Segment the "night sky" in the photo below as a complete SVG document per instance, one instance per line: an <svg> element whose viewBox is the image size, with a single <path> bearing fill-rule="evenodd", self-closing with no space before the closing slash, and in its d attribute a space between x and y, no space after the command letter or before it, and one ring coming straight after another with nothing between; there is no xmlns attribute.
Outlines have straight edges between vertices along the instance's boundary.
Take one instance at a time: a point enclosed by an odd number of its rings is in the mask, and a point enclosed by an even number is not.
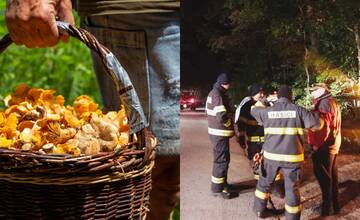
<svg viewBox="0 0 360 220"><path fill-rule="evenodd" d="M220 59L222 59L209 54L208 49L205 44L201 44L196 41L196 31L198 26L204 22L204 15L206 12L208 1L206 0L183 0L181 3L182 16L181 25L182 32L181 33L181 89L198 89L200 88L208 92L211 88L217 76L221 71Z"/></svg>

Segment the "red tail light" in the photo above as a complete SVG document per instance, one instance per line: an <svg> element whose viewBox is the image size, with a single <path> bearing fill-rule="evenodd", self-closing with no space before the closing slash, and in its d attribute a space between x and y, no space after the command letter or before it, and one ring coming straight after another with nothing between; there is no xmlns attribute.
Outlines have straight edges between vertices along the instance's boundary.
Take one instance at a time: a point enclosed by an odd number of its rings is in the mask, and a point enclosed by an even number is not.
<svg viewBox="0 0 360 220"><path fill-rule="evenodd" d="M194 98L192 98L188 101L191 103L194 103L195 102Z"/></svg>

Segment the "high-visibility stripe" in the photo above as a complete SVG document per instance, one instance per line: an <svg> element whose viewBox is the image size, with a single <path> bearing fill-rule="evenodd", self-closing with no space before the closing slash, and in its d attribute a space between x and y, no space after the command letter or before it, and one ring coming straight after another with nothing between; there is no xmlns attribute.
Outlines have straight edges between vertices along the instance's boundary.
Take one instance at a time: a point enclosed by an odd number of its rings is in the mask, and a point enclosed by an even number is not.
<svg viewBox="0 0 360 220"><path fill-rule="evenodd" d="M251 137L247 137L247 140L251 142L264 142L264 137L260 136L249 136Z"/></svg>
<svg viewBox="0 0 360 220"><path fill-rule="evenodd" d="M268 127L270 128L265 128L264 130L265 136L266 134L279 135L303 135L304 133L304 129L302 128L283 127Z"/></svg>
<svg viewBox="0 0 360 220"><path fill-rule="evenodd" d="M219 136L224 136L226 137L233 136L234 132L233 130L224 130L218 129L208 128L208 133L212 135Z"/></svg>
<svg viewBox="0 0 360 220"><path fill-rule="evenodd" d="M267 200L269 197L269 193L264 193L257 189L256 188L255 195L256 197L263 200Z"/></svg>
<svg viewBox="0 0 360 220"><path fill-rule="evenodd" d="M216 114L222 112L226 112L226 109L224 105L219 105L221 106L215 106L214 109L212 109L206 108L206 111L207 115L214 116L216 116Z"/></svg>
<svg viewBox="0 0 360 220"><path fill-rule="evenodd" d="M213 110L218 113L219 112L226 112L226 109L224 105L219 105L221 106L215 106Z"/></svg>
<svg viewBox="0 0 360 220"><path fill-rule="evenodd" d="M300 210L302 209L301 205L297 206L290 206L286 204L285 205L285 209L288 213L292 214L296 214L302 211Z"/></svg>
<svg viewBox="0 0 360 220"><path fill-rule="evenodd" d="M304 154L291 155L285 154L280 154L270 153L266 151L264 151L264 155L263 153L264 158L271 160L277 161L288 162L300 162L304 161Z"/></svg>
<svg viewBox="0 0 360 220"><path fill-rule="evenodd" d="M212 116L216 116L216 112L214 112L214 111L210 109L206 109L206 111L207 115Z"/></svg>
<svg viewBox="0 0 360 220"><path fill-rule="evenodd" d="M241 121L248 125L253 125L254 126L258 125L258 122L255 120L251 120L246 118L242 116L240 116L239 119Z"/></svg>
<svg viewBox="0 0 360 220"><path fill-rule="evenodd" d="M275 181L278 181L282 179L282 177L281 173L278 173L275 178ZM254 178L255 180L259 180L260 178L259 174L254 174Z"/></svg>
<svg viewBox="0 0 360 220"><path fill-rule="evenodd" d="M218 177L211 176L211 182L215 183L216 184L223 184L225 182L225 178L224 177L220 178L216 178Z"/></svg>
<svg viewBox="0 0 360 220"><path fill-rule="evenodd" d="M227 119L229 120L225 123L224 124L225 127L227 127L231 126L231 119Z"/></svg>

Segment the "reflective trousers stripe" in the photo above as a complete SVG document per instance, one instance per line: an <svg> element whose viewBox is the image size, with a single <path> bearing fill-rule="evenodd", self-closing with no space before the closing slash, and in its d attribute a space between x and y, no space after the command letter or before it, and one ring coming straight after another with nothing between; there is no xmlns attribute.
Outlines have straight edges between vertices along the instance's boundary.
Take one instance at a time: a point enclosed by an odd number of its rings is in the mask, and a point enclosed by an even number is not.
<svg viewBox="0 0 360 220"><path fill-rule="evenodd" d="M218 129L208 128L208 133L212 135L219 136L223 136L228 137L233 136L234 132L233 130L224 130Z"/></svg>
<svg viewBox="0 0 360 220"><path fill-rule="evenodd" d="M226 109L224 105L219 105L221 106L215 106L213 110L208 108L206 108L207 115L214 116L216 116L216 114L222 112L226 112Z"/></svg>
<svg viewBox="0 0 360 220"><path fill-rule="evenodd" d="M281 174L282 173L278 173L276 176L275 181L278 181L282 179L283 178ZM260 177L259 174L254 174L254 179L259 180Z"/></svg>
<svg viewBox="0 0 360 220"><path fill-rule="evenodd" d="M288 213L292 214L296 214L302 211L300 210L302 209L301 205L297 206L290 206L286 204L285 205L285 209Z"/></svg>
<svg viewBox="0 0 360 220"><path fill-rule="evenodd" d="M267 200L269 197L269 193L264 193L257 189L256 188L255 195L256 197L263 200Z"/></svg>
<svg viewBox="0 0 360 220"><path fill-rule="evenodd" d="M271 160L277 161L288 162L300 162L304 161L304 154L293 155L281 154L270 153L266 151L264 151L264 155L263 153L264 158Z"/></svg>
<svg viewBox="0 0 360 220"><path fill-rule="evenodd" d="M247 140L251 142L264 142L264 137L262 136L249 136L251 137L247 137Z"/></svg>
<svg viewBox="0 0 360 220"><path fill-rule="evenodd" d="M211 182L217 184L223 184L225 182L225 178L224 177L220 178L219 178L212 176L211 177Z"/></svg>
<svg viewBox="0 0 360 220"><path fill-rule="evenodd" d="M303 128L299 128L283 127L268 127L270 128L265 128L264 130L265 136L266 134L277 135L302 135L304 134L304 130Z"/></svg>
<svg viewBox="0 0 360 220"><path fill-rule="evenodd" d="M258 125L258 124L256 120L250 120L242 116L240 116L239 119L241 121L248 125L254 125L254 126Z"/></svg>

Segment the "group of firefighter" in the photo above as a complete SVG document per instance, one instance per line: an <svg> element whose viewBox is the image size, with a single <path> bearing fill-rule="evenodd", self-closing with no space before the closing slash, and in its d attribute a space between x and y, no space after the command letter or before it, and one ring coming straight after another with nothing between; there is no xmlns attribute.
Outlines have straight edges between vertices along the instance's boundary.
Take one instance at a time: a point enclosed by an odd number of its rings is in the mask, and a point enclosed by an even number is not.
<svg viewBox="0 0 360 220"><path fill-rule="evenodd" d="M217 80L207 98L206 105L206 110L208 121L208 133L213 149L213 166L211 180L211 189L214 196L220 196L225 199L231 198L231 186L227 181L227 176L230 159L229 139L234 136L239 144L245 151L249 160L253 163L255 179L257 179L257 184L255 192L254 209L255 213L258 217L263 218L273 215L276 210L267 207L273 185L277 182L282 182L282 186L285 193L285 219L300 219L301 210L300 191L300 184L304 159L304 146L306 141L311 148L311 155L313 162L313 170L321 188L322 196L321 215L326 216L338 213L340 209L338 201L338 182L336 158L341 144L341 113L338 105L325 84L316 84L310 90L313 101L313 110L308 110L293 103L292 90L289 86L281 86L266 97L263 88L259 85L252 85L249 90L249 96L244 98L238 106L234 116L229 98L226 93L230 86L230 81L227 75L223 73L218 76Z"/></svg>

